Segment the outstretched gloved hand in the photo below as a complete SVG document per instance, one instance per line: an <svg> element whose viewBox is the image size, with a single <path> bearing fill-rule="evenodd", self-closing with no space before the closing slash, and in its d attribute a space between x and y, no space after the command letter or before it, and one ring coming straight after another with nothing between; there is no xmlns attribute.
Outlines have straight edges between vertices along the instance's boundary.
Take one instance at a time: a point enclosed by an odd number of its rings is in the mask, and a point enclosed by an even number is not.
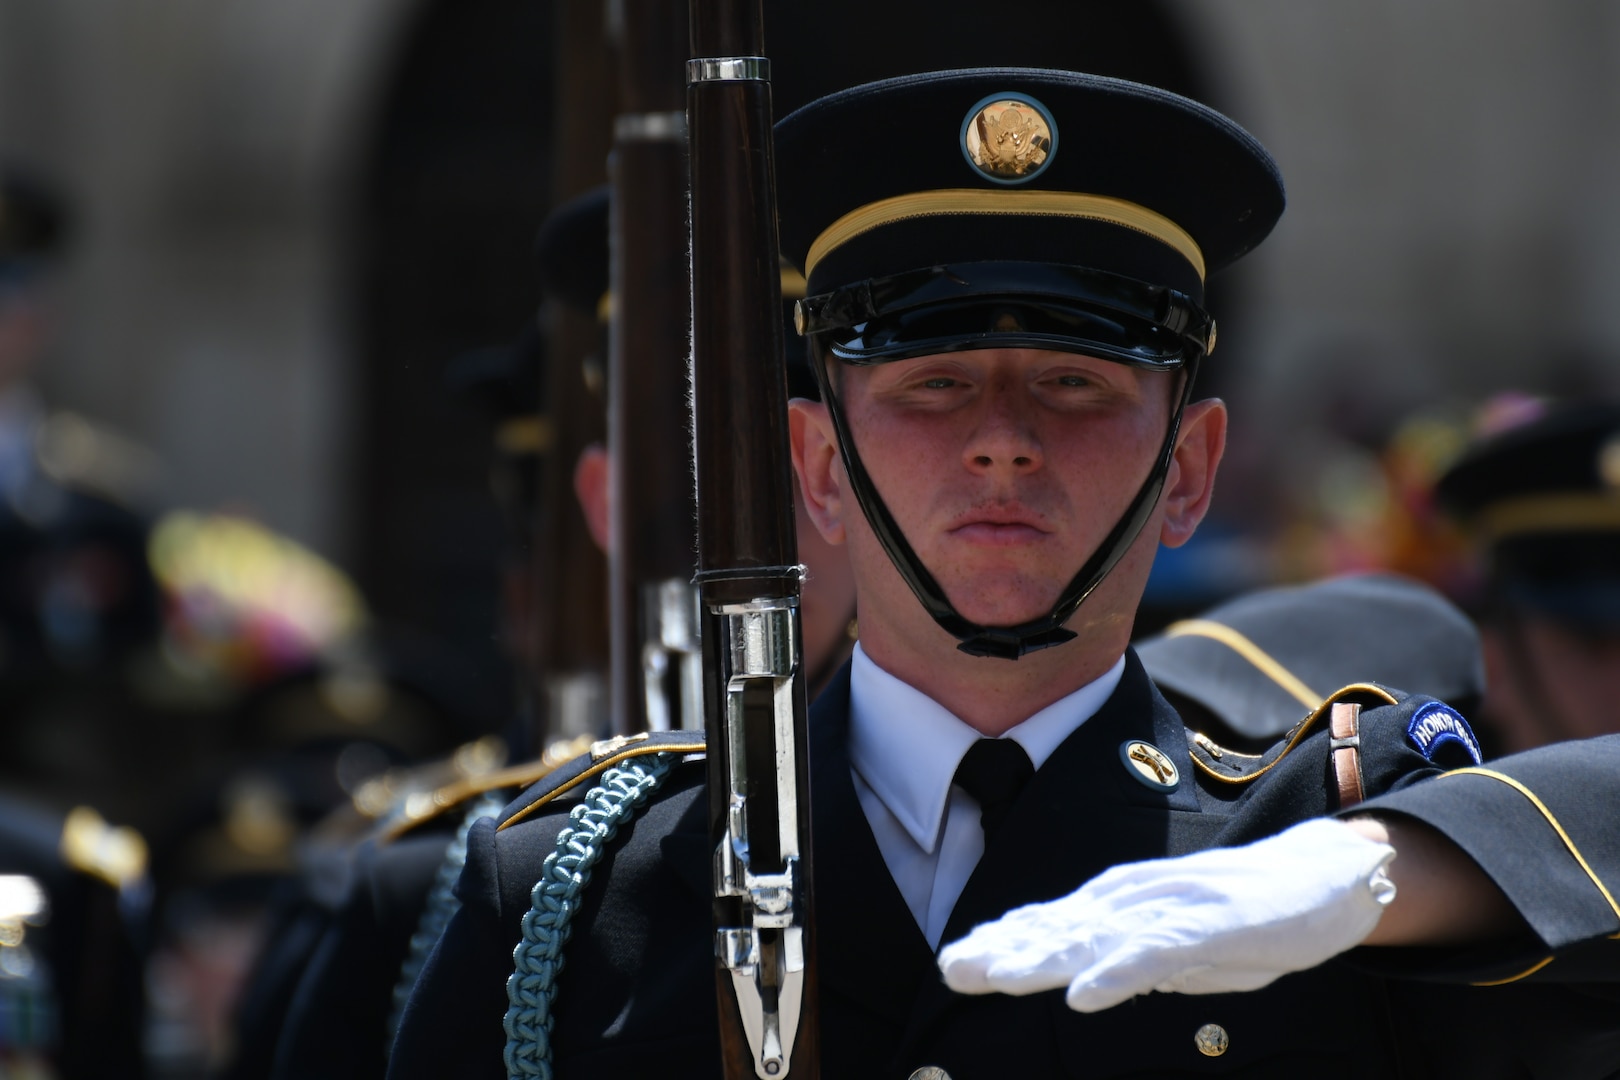
<svg viewBox="0 0 1620 1080"><path fill-rule="evenodd" d="M1257 989L1290 972L1311 968L1361 942L1371 933L1396 890L1383 871L1395 854L1393 847L1363 837L1339 821L1318 818L1249 845L1113 867L1064 898L1016 909L942 949L938 962L948 986L957 992L1027 994L1068 986L1067 1004L1079 1012L1097 1012L1146 992L1216 993Z"/></svg>

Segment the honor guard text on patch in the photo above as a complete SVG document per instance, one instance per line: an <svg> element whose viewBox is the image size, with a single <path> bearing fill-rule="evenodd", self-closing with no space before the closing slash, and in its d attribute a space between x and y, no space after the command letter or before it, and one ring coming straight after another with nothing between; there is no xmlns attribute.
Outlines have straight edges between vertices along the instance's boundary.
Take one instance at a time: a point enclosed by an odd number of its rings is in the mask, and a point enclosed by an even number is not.
<svg viewBox="0 0 1620 1080"><path fill-rule="evenodd" d="M1057 129L1048 111L1034 99L1022 94L1004 93L982 99L970 109L963 123L960 138L964 155L979 173L997 184L1014 185L1031 181L1050 164L1057 150Z"/></svg>
<svg viewBox="0 0 1620 1080"><path fill-rule="evenodd" d="M1478 766L1482 761L1482 752L1476 736L1462 716L1444 703L1435 701L1424 705L1416 710L1408 723L1406 733L1408 741L1430 762L1447 767Z"/></svg>
<svg viewBox="0 0 1620 1080"><path fill-rule="evenodd" d="M1163 751L1149 743L1139 740L1130 740L1120 745L1120 756L1128 772L1140 782L1152 790L1160 792L1169 792L1175 790L1179 784L1179 773L1174 763Z"/></svg>

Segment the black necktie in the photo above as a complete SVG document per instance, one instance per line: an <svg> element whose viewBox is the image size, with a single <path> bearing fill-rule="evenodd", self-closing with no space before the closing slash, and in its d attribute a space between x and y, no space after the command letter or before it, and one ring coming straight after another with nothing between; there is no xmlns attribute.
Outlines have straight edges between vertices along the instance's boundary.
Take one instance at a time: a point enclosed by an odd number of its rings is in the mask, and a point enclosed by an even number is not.
<svg viewBox="0 0 1620 1080"><path fill-rule="evenodd" d="M982 738L969 749L959 765L953 781L981 805L981 824L987 840L1005 817L1023 786L1034 773L1034 768L1028 755L1019 743L1011 739Z"/></svg>

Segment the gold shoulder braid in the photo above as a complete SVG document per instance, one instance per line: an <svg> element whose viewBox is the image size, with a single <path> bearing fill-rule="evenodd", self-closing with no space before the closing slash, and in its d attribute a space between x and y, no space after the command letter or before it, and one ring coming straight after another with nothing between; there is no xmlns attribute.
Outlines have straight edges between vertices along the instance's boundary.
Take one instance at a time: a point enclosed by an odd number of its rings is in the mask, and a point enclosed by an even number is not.
<svg viewBox="0 0 1620 1080"><path fill-rule="evenodd" d="M590 745L588 737L552 743L539 758L477 775L460 778L431 790L412 793L399 801L378 834L378 843L390 843L417 828L463 806L479 796L504 788L524 789L549 775L559 766L575 758Z"/></svg>
<svg viewBox="0 0 1620 1080"><path fill-rule="evenodd" d="M533 815L559 797L621 762L637 757L661 753L700 754L706 750L703 731L676 730L617 737L592 744L588 755L582 755L560 766L551 774L552 786L533 801L515 812L499 825L497 829L504 829Z"/></svg>
<svg viewBox="0 0 1620 1080"><path fill-rule="evenodd" d="M1369 707L1398 703L1396 699L1382 688L1370 683L1355 683L1339 689L1318 704L1275 745L1260 755L1243 754L1219 746L1202 733L1188 731L1188 744L1194 766L1204 774L1222 783L1247 784L1267 772L1309 735L1318 725L1331 716L1334 706L1341 703Z"/></svg>

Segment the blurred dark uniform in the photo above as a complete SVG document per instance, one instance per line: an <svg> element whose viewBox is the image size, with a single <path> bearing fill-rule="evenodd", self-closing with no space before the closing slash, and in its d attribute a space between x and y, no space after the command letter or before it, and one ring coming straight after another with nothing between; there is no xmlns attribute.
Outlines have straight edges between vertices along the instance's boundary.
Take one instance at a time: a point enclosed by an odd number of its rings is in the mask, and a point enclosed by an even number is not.
<svg viewBox="0 0 1620 1080"><path fill-rule="evenodd" d="M1620 731L1620 402L1566 403L1474 442L1438 481L1435 498L1471 532L1484 562L1478 595L1468 598L1480 621L1489 672L1486 715L1490 730L1511 750Z"/></svg>
<svg viewBox="0 0 1620 1080"><path fill-rule="evenodd" d="M144 917L149 898L144 841L130 829L110 827L90 808L76 807L65 816L0 795L0 1076L78 1078L146 1075L142 1054ZM46 1070L38 1074L28 1071L30 1063Z"/></svg>
<svg viewBox="0 0 1620 1080"><path fill-rule="evenodd" d="M261 944L241 987L217 1075L235 1080L267 1076L297 988L351 886L354 853L396 804L445 784L487 774L503 765L507 746L497 735L473 739L480 722L459 710L458 700L466 697L438 665L444 659L416 642L410 649L379 638L355 647L351 656L322 659L309 668L282 676L241 703L234 726L243 742L225 777L197 798L193 819L166 843L164 927L183 939L193 924L213 920L229 927L254 927Z"/></svg>
<svg viewBox="0 0 1620 1080"><path fill-rule="evenodd" d="M1061 994L955 996L942 985L933 954L877 845L851 775L849 667L813 705L810 720L822 1075L841 1077L1168 1076L1612 1076L1620 1068L1619 945L1618 737L1509 758L1485 770L1468 724L1444 703L1367 683L1332 694L1263 754L1232 751L1190 731L1129 650L1113 696L1063 741L1015 797L951 913L942 942L1022 904L1059 898L1112 865L1252 841L1313 817L1341 812L1344 770L1372 797L1355 808L1415 818L1436 828L1481 864L1527 923L1519 936L1460 949L1362 949L1249 994L1151 995L1093 1016L1069 1011ZM784 251L800 266L815 243L806 330L857 362L1001 345L1062 348L1141 364L1194 362L1209 346L1201 278L1171 254L1184 234L1215 270L1260 242L1283 207L1271 159L1226 119L1144 87L1052 72L982 70L890 81L815 102L777 125ZM396 1079L506 1076L522 1045L547 1047L556 1076L714 1077L719 1071L711 899L714 855L698 736L679 733L605 745L470 829L458 911L423 971L401 1027L388 1075ZM616 785L643 758L669 773L630 824L622 825L578 897L560 966L514 975L514 946L536 954L556 915L531 891L613 769ZM995 148L1027 173L986 169L967 141L998 123L1011 134ZM1351 735L1336 730L1340 704L1358 722Z"/></svg>

